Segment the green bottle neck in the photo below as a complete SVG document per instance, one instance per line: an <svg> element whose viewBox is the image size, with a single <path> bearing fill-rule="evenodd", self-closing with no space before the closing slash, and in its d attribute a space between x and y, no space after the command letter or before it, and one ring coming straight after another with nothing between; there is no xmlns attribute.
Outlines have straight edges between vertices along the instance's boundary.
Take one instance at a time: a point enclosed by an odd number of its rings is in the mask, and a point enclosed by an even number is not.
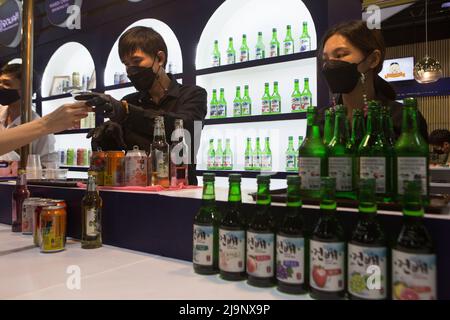
<svg viewBox="0 0 450 320"><path fill-rule="evenodd" d="M402 133L418 134L418 122L417 120L418 114L417 108L413 107L404 107L403 111L402 126Z"/></svg>
<svg viewBox="0 0 450 320"><path fill-rule="evenodd" d="M228 50L234 50L233 40L229 40Z"/></svg>
<svg viewBox="0 0 450 320"><path fill-rule="evenodd" d="M251 140L247 139L247 148L246 146L247 150L251 150Z"/></svg>
<svg viewBox="0 0 450 320"><path fill-rule="evenodd" d="M215 201L215 187L214 182L204 182L203 192L202 201L203 199L203 204L213 204Z"/></svg>
<svg viewBox="0 0 450 320"><path fill-rule="evenodd" d="M241 198L241 187L239 182L231 182L230 185L229 190L228 201L231 203L241 203L242 199Z"/></svg>
<svg viewBox="0 0 450 320"><path fill-rule="evenodd" d="M257 196L257 200L256 203L257 205L270 206L271 204L271 200L270 189L269 184L265 184L262 183L258 184Z"/></svg>
<svg viewBox="0 0 450 320"><path fill-rule="evenodd" d="M308 36L308 26L305 24L303 24L303 27L302 36Z"/></svg>
<svg viewBox="0 0 450 320"><path fill-rule="evenodd" d="M275 30L272 34L272 41L275 42L277 41L277 33Z"/></svg>
<svg viewBox="0 0 450 320"><path fill-rule="evenodd" d="M355 143L358 138L361 139L365 133L365 129L364 120L361 114L357 116L353 117L352 128L352 142Z"/></svg>
<svg viewBox="0 0 450 320"><path fill-rule="evenodd" d="M334 139L340 144L346 144L348 140L349 136L347 121L347 120L344 113L336 113L335 125L334 132Z"/></svg>
<svg viewBox="0 0 450 320"><path fill-rule="evenodd" d="M310 139L321 139L320 133L320 129L316 122L316 114L315 112L313 113L308 113L307 118L307 137Z"/></svg>
<svg viewBox="0 0 450 320"><path fill-rule="evenodd" d="M309 91L310 90L309 81L307 80L305 80L304 85L304 91Z"/></svg>
<svg viewBox="0 0 450 320"><path fill-rule="evenodd" d="M248 47L247 42L247 38L245 37L243 37L242 42L242 46L243 48L247 48Z"/></svg>
<svg viewBox="0 0 450 320"><path fill-rule="evenodd" d="M380 115L379 111L369 111L368 115L367 126L367 133L371 135L379 135L382 133L381 126L381 122Z"/></svg>
<svg viewBox="0 0 450 320"><path fill-rule="evenodd" d="M242 90L238 89L236 91L236 99L240 99L241 97L241 91Z"/></svg>
<svg viewBox="0 0 450 320"><path fill-rule="evenodd" d="M265 87L265 95L269 95L270 97L270 89L268 85L266 86Z"/></svg>
<svg viewBox="0 0 450 320"><path fill-rule="evenodd" d="M295 81L294 86L294 90L296 93L300 93L300 88L299 81Z"/></svg>
<svg viewBox="0 0 450 320"><path fill-rule="evenodd" d="M287 194L287 207L294 208L298 208L302 207L302 202L300 194L300 185L288 185Z"/></svg>
<svg viewBox="0 0 450 320"><path fill-rule="evenodd" d="M256 141L256 149L259 150L260 148L260 141L258 138Z"/></svg>
<svg viewBox="0 0 450 320"><path fill-rule="evenodd" d="M288 39L288 41L292 39L292 30L291 28L287 28L286 39L287 41Z"/></svg>
<svg viewBox="0 0 450 320"><path fill-rule="evenodd" d="M274 95L278 95L279 93L279 88L277 83L275 86L274 84Z"/></svg>
<svg viewBox="0 0 450 320"><path fill-rule="evenodd" d="M290 138L289 140L288 149L293 150L294 149L294 145L293 138Z"/></svg>
<svg viewBox="0 0 450 320"><path fill-rule="evenodd" d="M244 90L244 96L245 98L249 97L249 89L247 86Z"/></svg>

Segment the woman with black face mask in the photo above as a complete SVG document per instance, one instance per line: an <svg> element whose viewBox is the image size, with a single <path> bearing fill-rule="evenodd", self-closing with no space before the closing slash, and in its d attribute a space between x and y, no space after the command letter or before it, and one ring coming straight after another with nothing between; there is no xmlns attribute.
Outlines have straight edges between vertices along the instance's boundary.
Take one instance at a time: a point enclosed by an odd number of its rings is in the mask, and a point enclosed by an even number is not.
<svg viewBox="0 0 450 320"><path fill-rule="evenodd" d="M386 52L384 40L380 30L370 30L365 21L350 21L338 25L329 30L323 38L319 58L322 73L337 104L344 104L347 108L349 122L355 109L364 109L368 101L375 100L379 101L384 105L390 107L393 119L396 138L401 134L402 112L402 105L396 101L396 93L390 85L378 75L382 70ZM423 117L419 112L419 127L422 135L426 140L428 136L427 124ZM324 110L328 108L324 108L319 111L319 115L323 119Z"/></svg>

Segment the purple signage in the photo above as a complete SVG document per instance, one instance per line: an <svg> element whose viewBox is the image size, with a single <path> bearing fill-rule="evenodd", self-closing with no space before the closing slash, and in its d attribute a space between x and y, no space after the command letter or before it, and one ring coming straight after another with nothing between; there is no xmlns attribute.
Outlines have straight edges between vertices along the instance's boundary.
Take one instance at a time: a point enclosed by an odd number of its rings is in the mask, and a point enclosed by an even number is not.
<svg viewBox="0 0 450 320"><path fill-rule="evenodd" d="M17 47L21 40L22 14L22 8L20 3L16 0L8 0L0 5L0 45L11 47Z"/></svg>
<svg viewBox="0 0 450 320"><path fill-rule="evenodd" d="M47 17L50 23L57 26L62 27L66 27L69 19L72 13L71 6L77 6L81 9L82 0L46 0L46 7Z"/></svg>

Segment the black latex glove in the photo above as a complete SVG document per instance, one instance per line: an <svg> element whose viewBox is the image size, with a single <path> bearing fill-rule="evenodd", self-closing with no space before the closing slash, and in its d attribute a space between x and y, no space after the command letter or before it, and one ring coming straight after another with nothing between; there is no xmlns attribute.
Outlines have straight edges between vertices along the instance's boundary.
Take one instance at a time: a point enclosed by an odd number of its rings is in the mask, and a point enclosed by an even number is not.
<svg viewBox="0 0 450 320"><path fill-rule="evenodd" d="M87 138L92 138L91 142L92 150L97 151L97 150L112 151L119 151L127 149L126 144L124 140L122 127L119 124L109 121L94 129L93 129L88 133Z"/></svg>
<svg viewBox="0 0 450 320"><path fill-rule="evenodd" d="M126 114L125 110L121 102L108 95L100 93L89 93L87 94L82 94L75 97L75 100L80 101L84 101L89 106L94 107L94 111L102 116L110 119L115 122L121 122L125 118Z"/></svg>

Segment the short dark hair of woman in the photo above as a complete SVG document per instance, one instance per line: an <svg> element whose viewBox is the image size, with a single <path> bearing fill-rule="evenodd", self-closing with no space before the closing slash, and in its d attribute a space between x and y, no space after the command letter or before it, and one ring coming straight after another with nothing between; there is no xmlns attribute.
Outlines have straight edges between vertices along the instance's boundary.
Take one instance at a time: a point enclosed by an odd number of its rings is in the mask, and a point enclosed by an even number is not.
<svg viewBox="0 0 450 320"><path fill-rule="evenodd" d="M142 50L146 54L152 57L155 57L159 51L163 51L168 58L168 51L167 46L164 40L160 34L153 29L148 27L138 26L132 28L128 30L120 37L119 42L119 55L122 60L127 56L131 55L138 50ZM167 57L163 67L165 68L167 63Z"/></svg>
<svg viewBox="0 0 450 320"><path fill-rule="evenodd" d="M429 137L429 143L432 145L438 146L442 146L445 142L450 143L450 131L446 129L437 129L432 132Z"/></svg>

